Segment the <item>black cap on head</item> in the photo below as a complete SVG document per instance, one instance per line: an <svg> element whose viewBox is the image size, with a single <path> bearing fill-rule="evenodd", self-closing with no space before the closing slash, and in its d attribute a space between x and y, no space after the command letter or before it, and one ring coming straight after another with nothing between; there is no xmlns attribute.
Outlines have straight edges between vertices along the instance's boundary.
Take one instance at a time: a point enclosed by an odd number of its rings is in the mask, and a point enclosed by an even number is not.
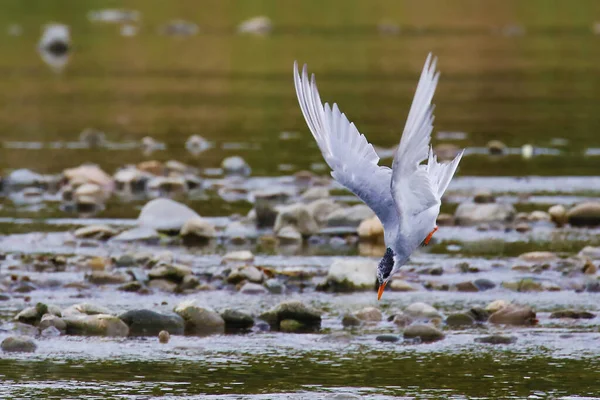
<svg viewBox="0 0 600 400"><path fill-rule="evenodd" d="M387 248L385 253L378 266L377 275L380 282L382 282L389 277L392 271L394 263L394 258L393 260L394 253L391 248Z"/></svg>

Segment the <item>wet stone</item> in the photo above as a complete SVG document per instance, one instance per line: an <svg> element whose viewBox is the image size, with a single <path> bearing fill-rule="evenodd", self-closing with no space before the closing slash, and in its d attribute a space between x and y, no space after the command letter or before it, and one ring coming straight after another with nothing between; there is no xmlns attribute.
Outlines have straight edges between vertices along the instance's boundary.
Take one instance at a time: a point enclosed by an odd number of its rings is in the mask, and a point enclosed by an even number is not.
<svg viewBox="0 0 600 400"><path fill-rule="evenodd" d="M225 322L221 316L208 307L203 307L196 304L195 301L186 301L179 304L174 311L184 319L185 323L185 334L190 335L205 336L213 334L222 334L225 330Z"/></svg>
<svg viewBox="0 0 600 400"><path fill-rule="evenodd" d="M268 323L273 330L278 330L281 321L287 319L292 319L300 322L304 325L312 329L316 329L320 328L321 322L321 312L298 301L287 301L279 304L268 311L261 314L260 318Z"/></svg>
<svg viewBox="0 0 600 400"><path fill-rule="evenodd" d="M517 339L515 336L493 335L488 336L480 337L474 339L475 342L480 343L496 345L506 345L516 343Z"/></svg>
<svg viewBox="0 0 600 400"><path fill-rule="evenodd" d="M159 343L163 344L167 344L169 342L170 338L170 333L167 331L163 330L158 333Z"/></svg>
<svg viewBox="0 0 600 400"><path fill-rule="evenodd" d="M370 260L339 259L334 261L329 270L324 284L320 286L316 289L337 292L349 292L356 291L375 290L377 262Z"/></svg>
<svg viewBox="0 0 600 400"><path fill-rule="evenodd" d="M551 313L550 318L553 319L593 319L596 315L592 313L586 311L568 310L559 310Z"/></svg>
<svg viewBox="0 0 600 400"><path fill-rule="evenodd" d="M494 289L496 286L496 284L490 280L485 278L480 278L473 281L474 286L480 291L484 291Z"/></svg>
<svg viewBox="0 0 600 400"><path fill-rule="evenodd" d="M119 318L129 326L129 336L156 336L163 330L175 335L182 335L184 332L184 321L182 317L176 314L167 314L159 313L151 310L141 309L136 310L131 310L119 315Z"/></svg>
<svg viewBox="0 0 600 400"><path fill-rule="evenodd" d="M252 316L248 314L241 311L231 309L227 309L221 312L221 316L225 322L225 331L230 333L235 332L250 330L254 324L254 320Z"/></svg>
<svg viewBox="0 0 600 400"><path fill-rule="evenodd" d="M457 328L455 327L466 327L474 325L475 321L472 316L467 313L455 313L447 316L446 323L449 327Z"/></svg>
<svg viewBox="0 0 600 400"><path fill-rule="evenodd" d="M398 336L389 334L385 334L381 335L378 335L376 338L377 341L380 342L394 343L399 341L400 339Z"/></svg>
<svg viewBox="0 0 600 400"><path fill-rule="evenodd" d="M103 314L98 314L94 315L89 315L73 316L64 318L66 325L66 333L70 335L96 336L119 337L123 337L127 336L129 332L129 328L122 320L115 316Z"/></svg>
<svg viewBox="0 0 600 400"><path fill-rule="evenodd" d="M345 314L342 318L342 325L345 327L351 327L360 326L362 322L361 321L356 315L352 314Z"/></svg>
<svg viewBox="0 0 600 400"><path fill-rule="evenodd" d="M268 290L262 285L250 282L246 282L240 289L240 293L253 295L262 294L267 294Z"/></svg>
<svg viewBox="0 0 600 400"><path fill-rule="evenodd" d="M5 338L0 345L0 348L5 352L33 352L36 350L37 346L32 338L25 336L10 336Z"/></svg>
<svg viewBox="0 0 600 400"><path fill-rule="evenodd" d="M521 326L535 325L537 323L536 314L531 307L510 304L495 312L490 316L488 321L493 324L499 324Z"/></svg>
<svg viewBox="0 0 600 400"><path fill-rule="evenodd" d="M421 342L426 343L433 342L441 340L445 337L443 333L432 325L424 324L416 324L408 326L405 330L403 334L405 339L412 339L419 338Z"/></svg>
<svg viewBox="0 0 600 400"><path fill-rule="evenodd" d="M374 307L367 307L355 312L356 317L360 319L361 321L370 322L380 322L382 319L382 314L380 310Z"/></svg>
<svg viewBox="0 0 600 400"><path fill-rule="evenodd" d="M59 317L55 315L49 314L45 314L42 318L38 326L41 332L50 327L53 327L62 333L66 333L66 323Z"/></svg>
<svg viewBox="0 0 600 400"><path fill-rule="evenodd" d="M286 288L284 284L276 279L272 278L273 279L268 279L264 284L268 291L273 294L280 294L284 293Z"/></svg>

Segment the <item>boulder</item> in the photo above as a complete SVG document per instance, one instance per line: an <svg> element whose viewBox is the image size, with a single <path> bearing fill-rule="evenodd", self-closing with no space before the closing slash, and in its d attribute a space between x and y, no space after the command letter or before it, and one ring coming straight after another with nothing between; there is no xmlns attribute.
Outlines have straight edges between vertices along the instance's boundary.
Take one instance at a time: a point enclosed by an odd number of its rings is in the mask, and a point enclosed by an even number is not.
<svg viewBox="0 0 600 400"><path fill-rule="evenodd" d="M222 317L210 308L197 305L194 300L190 301L186 301L179 304L174 311L184 319L185 323L185 334L190 335L205 336L213 334L222 334L225 330L225 322Z"/></svg>
<svg viewBox="0 0 600 400"><path fill-rule="evenodd" d="M42 318L39 324L39 331L43 331L47 328L52 327L56 328L60 333L66 333L66 325L65 321L61 318L55 315L51 314L45 314Z"/></svg>
<svg viewBox="0 0 600 400"><path fill-rule="evenodd" d="M185 277L192 274L192 270L188 267L183 265L171 264L161 264L156 266L149 271L148 275L151 280L156 279L164 279L176 283L181 283Z"/></svg>
<svg viewBox="0 0 600 400"><path fill-rule="evenodd" d="M90 226L85 226L78 229L74 232L74 236L77 238L93 239L100 240L106 240L118 234L118 232L106 225L88 225Z"/></svg>
<svg viewBox="0 0 600 400"><path fill-rule="evenodd" d="M568 221L566 208L562 205L554 205L549 208L548 213L549 214L552 221L553 222L559 227L561 227L567 223Z"/></svg>
<svg viewBox="0 0 600 400"><path fill-rule="evenodd" d="M578 255L584 257L588 257L592 259L600 259L600 247L586 246L578 253Z"/></svg>
<svg viewBox="0 0 600 400"><path fill-rule="evenodd" d="M435 308L428 304L421 302L416 302L409 305L404 311L406 315L414 319L427 319L442 318L442 315Z"/></svg>
<svg viewBox="0 0 600 400"><path fill-rule="evenodd" d="M252 193L255 200L254 207L256 214L256 220L258 228L273 228L278 213L277 206L286 203L290 196L289 193L278 190L265 190Z"/></svg>
<svg viewBox="0 0 600 400"><path fill-rule="evenodd" d="M327 216L326 224L330 227L358 227L363 220L375 217L374 212L367 206L363 204L359 204L354 206L346 208L342 208L334 211Z"/></svg>
<svg viewBox="0 0 600 400"><path fill-rule="evenodd" d="M287 301L279 304L268 311L260 315L260 318L268 323L272 329L279 330L281 321L286 320L294 320L299 322L304 325L307 329L314 330L319 330L321 323L321 312L298 301Z"/></svg>
<svg viewBox="0 0 600 400"><path fill-rule="evenodd" d="M86 275L86 279L93 284L99 285L122 284L131 280L131 277L127 274L115 272L101 271L92 271L90 274Z"/></svg>
<svg viewBox="0 0 600 400"><path fill-rule="evenodd" d="M330 197L329 189L325 187L320 187L316 186L318 187L312 187L303 192L301 196L302 200L306 202L310 202L316 200Z"/></svg>
<svg viewBox="0 0 600 400"><path fill-rule="evenodd" d="M253 295L258 294L266 294L270 292L262 285L250 282L246 282L240 289L240 293L245 294L249 294Z"/></svg>
<svg viewBox="0 0 600 400"><path fill-rule="evenodd" d="M43 316L48 313L53 315L60 316L62 315L61 311L58 307L51 305L47 305L43 303L38 303L32 307L28 307L24 309L16 315L14 319L19 322L31 325L38 325Z"/></svg>
<svg viewBox="0 0 600 400"><path fill-rule="evenodd" d="M569 223L573 226L596 226L600 225L600 202L596 201L592 201L579 204L572 208L567 212L567 218Z"/></svg>
<svg viewBox="0 0 600 400"><path fill-rule="evenodd" d="M420 341L424 343L428 343L437 341L442 340L445 336L442 332L433 326L428 324L413 324L406 327L403 333L404 339L420 339Z"/></svg>
<svg viewBox="0 0 600 400"><path fill-rule="evenodd" d="M137 221L140 226L153 229L157 231L175 232L179 232L188 220L201 217L193 210L185 205L170 199L163 198L159 198L150 201L143 207Z"/></svg>
<svg viewBox="0 0 600 400"><path fill-rule="evenodd" d="M112 311L104 307L89 303L78 303L67 308L62 311L62 317L72 317L90 315L97 315L101 314L108 315L115 315Z"/></svg>
<svg viewBox="0 0 600 400"><path fill-rule="evenodd" d="M536 314L530 306L522 306L510 304L495 312L490 316L488 322L495 324L510 325L523 326L534 325L537 323Z"/></svg>
<svg viewBox="0 0 600 400"><path fill-rule="evenodd" d="M566 309L568 310L561 310L551 313L550 318L553 319L593 319L596 315L592 313L586 311L582 311L572 310Z"/></svg>
<svg viewBox="0 0 600 400"><path fill-rule="evenodd" d="M475 342L480 343L496 345L501 345L512 344L516 342L517 338L514 336L507 336L497 334L493 335L480 337L474 339Z"/></svg>
<svg viewBox="0 0 600 400"><path fill-rule="evenodd" d="M536 251L532 252L522 253L519 258L524 261L536 263L545 263L554 261L558 259L558 257L555 253L547 251Z"/></svg>
<svg viewBox="0 0 600 400"><path fill-rule="evenodd" d="M239 251L235 251L227 253L223 256L222 261L228 263L228 262L235 263L250 263L254 260L254 256L251 251L245 250L241 250Z"/></svg>
<svg viewBox="0 0 600 400"><path fill-rule="evenodd" d="M252 316L246 313L237 310L227 309L222 311L220 315L225 322L225 331L229 333L249 330L254 324L254 320Z"/></svg>
<svg viewBox="0 0 600 400"><path fill-rule="evenodd" d="M5 352L33 352L36 350L37 346L32 338L25 336L10 336L5 338L0 345L0 348Z"/></svg>
<svg viewBox="0 0 600 400"><path fill-rule="evenodd" d="M335 211L340 209L343 207L332 200L327 198L322 198L324 199L319 199L312 202L306 206L309 212L315 220L317 224L321 225L325 224L329 215Z"/></svg>
<svg viewBox="0 0 600 400"><path fill-rule="evenodd" d="M251 171L250 167L244 159L238 156L233 156L225 158L222 162L221 167L226 175L235 175L246 176L250 175Z"/></svg>
<svg viewBox="0 0 600 400"><path fill-rule="evenodd" d="M262 272L257 268L253 266L246 266L248 267L243 267L233 270L228 277L227 280L228 283L236 284L244 280L256 283L260 283L264 280L264 276Z"/></svg>
<svg viewBox="0 0 600 400"><path fill-rule="evenodd" d="M362 259L339 259L334 261L330 267L324 284L320 285L317 289L337 292L346 292L374 290L376 283L377 262L372 260Z"/></svg>
<svg viewBox="0 0 600 400"><path fill-rule="evenodd" d="M497 203L488 203L484 204L470 203L462 203L457 208L454 215L455 220L458 225L465 225L478 224L484 222L507 222L512 220L516 214L516 210L511 204Z"/></svg>
<svg viewBox="0 0 600 400"><path fill-rule="evenodd" d="M96 314L94 315L89 315L71 316L63 318L66 325L66 333L70 335L96 336L119 337L124 337L129 335L129 328L122 320L115 316L104 314Z"/></svg>
<svg viewBox="0 0 600 400"><path fill-rule="evenodd" d="M449 327L457 328L455 327L466 327L474 325L475 321L473 317L468 313L454 313L447 316L446 323Z"/></svg>
<svg viewBox="0 0 600 400"><path fill-rule="evenodd" d="M485 307L485 311L489 312L491 314L509 305L510 303L504 300L495 300L489 304Z"/></svg>
<svg viewBox="0 0 600 400"><path fill-rule="evenodd" d="M362 321L369 322L380 322L382 319L382 314L380 310L374 307L366 307L354 313L357 318Z"/></svg>
<svg viewBox="0 0 600 400"><path fill-rule="evenodd" d="M345 327L352 327L359 326L362 324L361 319L360 319L354 314L345 314L342 318L342 325Z"/></svg>
<svg viewBox="0 0 600 400"><path fill-rule="evenodd" d="M301 233L296 230L293 226L285 226L279 230L276 237L281 245L299 244L302 243L303 238Z"/></svg>
<svg viewBox="0 0 600 400"><path fill-rule="evenodd" d="M184 332L184 322L183 318L176 314L165 314L150 310L145 309L129 310L118 317L129 326L129 336L156 336L163 330L175 335L182 335Z"/></svg>
<svg viewBox="0 0 600 400"><path fill-rule="evenodd" d="M122 232L111 239L111 242L137 242L149 244L153 245L158 244L160 240L160 236L158 232L154 229L149 227L137 227Z"/></svg>
<svg viewBox="0 0 600 400"><path fill-rule="evenodd" d="M193 217L186 221L181 228L180 235L182 238L185 245L204 245L217 236L216 230L213 224L200 217Z"/></svg>
<svg viewBox="0 0 600 400"><path fill-rule="evenodd" d="M384 230L383 226L381 222L377 216L372 216L374 217L363 220L358 227L357 231L359 237L361 241L375 242L384 243Z"/></svg>
<svg viewBox="0 0 600 400"><path fill-rule="evenodd" d="M310 235L315 233L319 230L317 223L311 214L307 206L303 204L293 204L293 205L278 207L278 214L275 221L274 231L277 233L282 230L285 226L293 226L297 231L303 235Z"/></svg>

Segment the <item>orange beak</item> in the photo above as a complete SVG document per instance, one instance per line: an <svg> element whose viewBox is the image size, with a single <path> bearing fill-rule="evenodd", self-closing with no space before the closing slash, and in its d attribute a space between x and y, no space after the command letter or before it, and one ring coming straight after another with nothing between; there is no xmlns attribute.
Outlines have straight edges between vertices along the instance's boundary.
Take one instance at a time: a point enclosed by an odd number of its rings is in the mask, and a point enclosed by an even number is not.
<svg viewBox="0 0 600 400"><path fill-rule="evenodd" d="M387 283L387 281L385 281L379 286L378 291L378 295L377 299L380 300L381 296L382 297L385 287Z"/></svg>

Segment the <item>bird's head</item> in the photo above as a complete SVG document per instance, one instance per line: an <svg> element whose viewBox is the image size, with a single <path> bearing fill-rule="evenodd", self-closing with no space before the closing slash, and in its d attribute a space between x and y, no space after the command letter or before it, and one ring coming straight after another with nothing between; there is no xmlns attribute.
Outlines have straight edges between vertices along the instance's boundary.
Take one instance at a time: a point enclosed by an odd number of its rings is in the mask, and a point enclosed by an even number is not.
<svg viewBox="0 0 600 400"><path fill-rule="evenodd" d="M378 300L380 299L383 293L385 287L388 282L392 276L392 272L394 267L394 253L391 248L387 248L385 253L378 266L377 271L377 277L379 285L378 294Z"/></svg>

